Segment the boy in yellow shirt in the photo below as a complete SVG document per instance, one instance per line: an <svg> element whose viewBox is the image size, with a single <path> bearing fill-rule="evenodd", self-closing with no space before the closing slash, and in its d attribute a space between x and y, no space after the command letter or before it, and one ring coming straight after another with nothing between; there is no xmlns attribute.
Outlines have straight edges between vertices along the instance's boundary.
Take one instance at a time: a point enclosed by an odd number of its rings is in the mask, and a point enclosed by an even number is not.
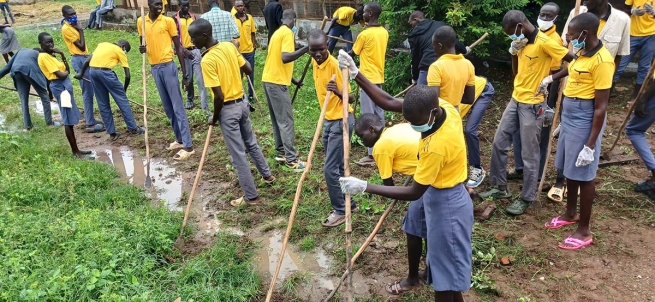
<svg viewBox="0 0 655 302"><path fill-rule="evenodd" d="M328 35L335 37L341 37L348 41L353 41L352 34L349 26L359 23L363 26L364 25L363 18L364 8L362 5L357 9L347 6L338 8L334 13L328 31ZM331 54L336 46L337 40L333 38L328 38L328 50ZM346 43L346 51L350 52L352 48L351 43Z"/></svg>
<svg viewBox="0 0 655 302"><path fill-rule="evenodd" d="M183 51L174 20L161 14L162 10L162 0L148 0L149 13L146 17L145 28L143 28L142 20L143 16L137 19L137 28L142 41L145 30L146 45L139 46L140 53L147 53L148 59L151 66L151 72L161 99L164 110L172 126L176 141L170 144L167 150L179 150L173 158L175 160L186 160L196 152L193 148L189 125L181 94L177 67L173 60L174 53L171 44L171 40L175 46L183 76L182 85L189 86Z"/></svg>
<svg viewBox="0 0 655 302"><path fill-rule="evenodd" d="M194 106L194 77L197 82L201 100L202 109L207 115L211 115L208 105L207 95L200 66L201 56L200 50L192 43L188 33L188 28L190 24L196 20L196 16L189 11L190 3L188 0L179 1L180 9L175 16L174 19L176 23L181 43L184 50L184 56L186 71L186 73L189 77L189 84L186 88L187 92L187 101L185 107L187 109L192 109Z"/></svg>
<svg viewBox="0 0 655 302"><path fill-rule="evenodd" d="M364 76L379 87L384 83L384 71L386 50L389 36L387 31L379 22L379 17L382 11L380 4L376 2L369 2L364 6L363 15L363 19L367 25L365 29L358 35L353 47L352 52L360 57L360 69ZM384 111L374 103L365 91L361 90L360 97L361 113L374 113L384 122ZM357 164L361 166L371 166L375 164L372 154L372 149L368 147L368 155L358 161Z"/></svg>
<svg viewBox="0 0 655 302"><path fill-rule="evenodd" d="M304 171L306 163L299 160L297 151L294 146L295 134L292 105L288 87L292 83L297 86L301 86L302 82L293 79L293 62L308 51L308 46L295 50L295 28L296 13L291 9L283 10L282 26L274 32L270 39L262 77L262 81L267 99L275 142L276 155L275 160L280 163L284 162L288 168L296 172Z"/></svg>
<svg viewBox="0 0 655 302"><path fill-rule="evenodd" d="M236 0L234 6L235 14L234 12L235 21L240 32L239 43L239 51L249 63L253 70L252 74L246 75L249 77L250 81L254 86L255 80L254 76L255 74L255 60L256 30L257 30L253 16L245 12L244 0ZM251 85L248 85L248 98L250 103L253 103L254 99L254 92Z"/></svg>
<svg viewBox="0 0 655 302"><path fill-rule="evenodd" d="M335 227L345 222L345 199L340 189L339 180L344 174L343 141L343 135L351 136L355 119L352 113L352 108L349 107L348 121L349 133L343 134L343 81L342 74L339 68L337 59L330 55L328 51L328 38L322 30L313 30L308 37L309 53L312 59L315 88L319 105L323 107L326 95L330 90L331 96L328 102L324 119L323 138L324 151L326 156L323 170L327 185L329 197L333 208L321 225L327 227ZM352 210L356 209L356 204L353 199L351 204ZM336 75L335 81L331 81L332 75ZM352 96L348 98L352 100Z"/></svg>
<svg viewBox="0 0 655 302"><path fill-rule="evenodd" d="M41 47L38 59L38 64L42 72L50 82L49 85L59 106L65 133L73 154L79 158L93 158L88 156L92 152L79 150L77 145L73 127L78 123L81 116L78 108L75 103L73 95L74 95L72 84L68 76L70 72L69 65L62 51L54 47L54 42L52 36L45 32L38 34L38 41ZM56 59L55 54L59 54L61 58L61 62ZM69 99L70 104L67 104L66 99ZM63 96L68 94L68 97Z"/></svg>
<svg viewBox="0 0 655 302"><path fill-rule="evenodd" d="M239 183L245 194L243 197L231 201L230 204L235 207L243 204L252 205L261 203L250 169L247 157L247 153L252 158L258 170L263 177L265 182L270 183L275 179L258 144L249 119L249 106L247 101L245 100L241 81L240 72L248 74L252 72L251 66L243 57L231 42L217 42L213 37L210 21L199 19L190 25L188 33L196 46L207 49L204 53L201 61L203 75L207 85L211 89L214 103L214 113L208 124L215 125L218 121L233 165L237 172Z"/></svg>
<svg viewBox="0 0 655 302"><path fill-rule="evenodd" d="M89 55L85 39L84 30L78 22L76 12L69 4L62 7L62 14L64 18L62 26L62 37L71 55L71 61L73 69L76 73L80 73L85 62L89 57ZM94 92L92 83L88 81L89 77L88 73L82 73L82 78L78 79L82 94L84 109L84 115L87 129L87 133L95 133L105 131L105 127L102 123L97 123L94 116Z"/></svg>
<svg viewBox="0 0 655 302"><path fill-rule="evenodd" d="M142 134L146 131L137 125L127 97L126 92L130 82L130 72L126 53L131 50L130 44L125 40L120 40L115 44L104 42L99 44L89 59L85 62L80 71L74 78L81 79L86 70L90 67L89 75L92 82L100 113L112 141L118 140L119 135L116 131L112 111L110 105L109 95L111 94L122 115L128 130L132 134ZM116 74L112 69L116 67L119 62L123 68L125 73L125 85L121 84Z"/></svg>

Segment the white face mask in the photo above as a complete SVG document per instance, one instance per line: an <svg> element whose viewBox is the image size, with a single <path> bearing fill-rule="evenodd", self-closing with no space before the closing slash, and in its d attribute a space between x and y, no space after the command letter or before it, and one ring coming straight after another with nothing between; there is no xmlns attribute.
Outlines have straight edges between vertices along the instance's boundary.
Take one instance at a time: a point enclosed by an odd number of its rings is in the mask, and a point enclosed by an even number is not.
<svg viewBox="0 0 655 302"><path fill-rule="evenodd" d="M547 21L543 20L540 18L538 18L537 23L539 27L540 30L545 31L549 29L554 25L554 21L557 19L555 17L553 20Z"/></svg>

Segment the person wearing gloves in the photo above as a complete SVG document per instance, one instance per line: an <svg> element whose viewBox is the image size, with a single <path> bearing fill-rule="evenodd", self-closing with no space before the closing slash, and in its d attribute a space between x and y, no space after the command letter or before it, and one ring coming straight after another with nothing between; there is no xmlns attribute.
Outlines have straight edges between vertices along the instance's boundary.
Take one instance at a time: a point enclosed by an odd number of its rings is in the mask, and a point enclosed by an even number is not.
<svg viewBox="0 0 655 302"><path fill-rule="evenodd" d="M626 0L625 4L630 7L630 54L622 57L613 79L614 83L618 82L621 75L636 53L639 52L638 72L632 95L630 100L634 101L648 73L652 61L655 54L655 11L652 0Z"/></svg>
<svg viewBox="0 0 655 302"><path fill-rule="evenodd" d="M463 183L467 178L467 169L466 146L463 134L462 123L459 113L453 105L441 98L437 103L437 91L433 88L421 85L411 88L407 93L404 100L394 98L372 83L362 75L356 67L354 61L344 52L340 50L339 59L340 67L347 66L350 74L371 97L377 103L387 110L398 111L402 110L404 118L409 122L413 130L421 133L418 154L418 160L412 186L401 187L370 184L363 180L353 177L339 178L343 194L357 195L365 192L399 200L423 200L427 235L427 282L432 285L435 292L435 301L463 301L462 293L470 289L472 266L472 254L473 206L472 201Z"/></svg>
<svg viewBox="0 0 655 302"><path fill-rule="evenodd" d="M655 83L651 82L646 88L642 96L635 105L634 114L628 123L625 131L633 146L646 165L646 169L650 170L652 176L648 179L637 184L635 188L635 192L640 192L646 194L650 199L655 200L655 160L648 141L645 135L646 131L655 123Z"/></svg>
<svg viewBox="0 0 655 302"><path fill-rule="evenodd" d="M339 37L343 37L344 40L353 41L352 34L350 27L351 26L358 23L363 26L365 25L363 20L364 6L361 6L357 9L347 6L339 8L334 12L328 32L328 36ZM337 40L333 38L328 38L328 51L332 53L337 43ZM351 51L352 47L351 43L345 43L347 52Z"/></svg>
<svg viewBox="0 0 655 302"><path fill-rule="evenodd" d="M597 36L599 20L593 13L583 13L571 20L568 27L568 39L575 49L579 49L576 58L570 64L567 69L549 77L547 82L569 76L567 84L563 92L564 96L562 107L562 125L558 141L555 163L557 168L563 170L569 188L566 211L544 225L549 229L556 229L566 225L579 223L576 231L557 245L562 249L575 250L591 244L594 240L590 230L591 209L595 195L595 179L599 161L602 135L605 126L606 112L615 64L611 55ZM580 191L580 215L577 214L578 187Z"/></svg>
<svg viewBox="0 0 655 302"><path fill-rule="evenodd" d="M425 19L425 14L421 11L414 11L409 18L409 22L412 27L412 31L408 34L408 40L411 52L412 84L427 85L427 76L430 65L437 60L437 56L434 50L432 37L435 31L439 28L447 24L442 21L437 21ZM455 45L455 53L460 54L468 54L471 50L457 39Z"/></svg>
<svg viewBox="0 0 655 302"><path fill-rule="evenodd" d="M507 183L507 170L508 152L512 143L512 138L515 132L519 131L523 148L521 155L524 164L523 183L521 197L515 200L505 211L513 215L521 215L537 197L537 187L538 169L540 153L539 149L541 129L548 112L543 96L534 94L540 86L540 81L550 73L550 67L553 59L571 61L573 56L566 48L549 38L530 23L523 12L516 10L511 10L503 17L502 26L504 31L512 41L509 51L512 56L512 65L515 76L512 98L502 115L498 128L493 141L490 171L490 184L498 186L479 195L483 198L512 198Z"/></svg>

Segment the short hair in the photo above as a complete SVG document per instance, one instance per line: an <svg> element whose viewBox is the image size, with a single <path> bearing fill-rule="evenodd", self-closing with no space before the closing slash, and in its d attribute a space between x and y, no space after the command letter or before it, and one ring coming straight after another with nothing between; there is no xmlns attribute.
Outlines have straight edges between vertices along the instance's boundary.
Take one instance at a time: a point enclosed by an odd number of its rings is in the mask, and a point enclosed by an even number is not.
<svg viewBox="0 0 655 302"><path fill-rule="evenodd" d="M457 39L456 33L452 27L445 25L436 29L432 37L433 43L441 43L444 48L453 47Z"/></svg>
<svg viewBox="0 0 655 302"><path fill-rule="evenodd" d="M62 15L66 13L66 11L73 9L73 7L69 5L63 5L61 11L62 9Z"/></svg>
<svg viewBox="0 0 655 302"><path fill-rule="evenodd" d="M362 5L358 7L357 10L357 14L359 15L363 15L364 9L364 5Z"/></svg>
<svg viewBox="0 0 655 302"><path fill-rule="evenodd" d="M122 39L117 41L117 45L122 45L127 46L131 48L131 46L129 42L126 40ZM181 0L183 1L185 0Z"/></svg>
<svg viewBox="0 0 655 302"><path fill-rule="evenodd" d="M234 6L236 6L237 2L241 2L243 3L241 4L246 4L242 2L244 2L243 0L235 0L234 2Z"/></svg>
<svg viewBox="0 0 655 302"><path fill-rule="evenodd" d="M51 35L49 33L45 32L41 32L38 36L38 42L42 42L46 37L51 37Z"/></svg>
<svg viewBox="0 0 655 302"><path fill-rule="evenodd" d="M421 11L420 10L416 10L410 15L410 19L423 19L425 18L425 14Z"/></svg>
<svg viewBox="0 0 655 302"><path fill-rule="evenodd" d="M437 107L438 103L438 96L436 91L433 87L422 85L417 85L410 89L406 94L403 103L403 113L407 113L413 115L417 114L423 111L430 110Z"/></svg>
<svg viewBox="0 0 655 302"><path fill-rule="evenodd" d="M208 0L208 2L207 2L209 7L217 6L219 5L219 1L217 0Z"/></svg>
<svg viewBox="0 0 655 302"><path fill-rule="evenodd" d="M310 31L308 38L308 40L320 39L321 38L325 39L325 41L327 41L327 37L326 33L322 30L318 29L314 29Z"/></svg>
<svg viewBox="0 0 655 302"><path fill-rule="evenodd" d="M552 6L556 8L556 11L558 15L560 12L560 8L558 4L554 2L549 2L544 4L543 3L542 7L548 6Z"/></svg>
<svg viewBox="0 0 655 302"><path fill-rule="evenodd" d="M179 5L181 5L190 4L190 0L179 0Z"/></svg>
<svg viewBox="0 0 655 302"><path fill-rule="evenodd" d="M283 11L282 19L285 20L289 20L294 19L296 18L296 14L294 10L292 9L287 9Z"/></svg>
<svg viewBox="0 0 655 302"><path fill-rule="evenodd" d="M212 30L212 26L210 22L207 20L202 18L198 18L193 22L189 25L189 29L193 29L196 30L196 29L203 33L208 33L211 35Z"/></svg>
<svg viewBox="0 0 655 302"><path fill-rule="evenodd" d="M372 15L376 17L379 17L382 11L381 5L377 2L368 2L370 3L366 3L365 6L369 7L370 10Z"/></svg>
<svg viewBox="0 0 655 302"><path fill-rule="evenodd" d="M503 16L502 25L503 27L516 25L516 24L525 22L527 19L525 15L522 11L516 10L511 10L506 13L504 17Z"/></svg>
<svg viewBox="0 0 655 302"><path fill-rule="evenodd" d="M581 30L586 30L590 33L596 35L599 25L599 18L592 13L586 12L575 17L570 21L569 26L571 26Z"/></svg>
<svg viewBox="0 0 655 302"><path fill-rule="evenodd" d="M355 132L360 133L366 130L371 127L384 127L384 122L376 115L372 113L364 113L357 119L354 126Z"/></svg>

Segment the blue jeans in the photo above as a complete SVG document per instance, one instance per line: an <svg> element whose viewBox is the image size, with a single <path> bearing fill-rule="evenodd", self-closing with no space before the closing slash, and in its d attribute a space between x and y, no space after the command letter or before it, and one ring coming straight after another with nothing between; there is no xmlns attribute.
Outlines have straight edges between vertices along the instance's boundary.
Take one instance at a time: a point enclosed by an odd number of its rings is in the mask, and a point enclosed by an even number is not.
<svg viewBox="0 0 655 302"><path fill-rule="evenodd" d="M353 41L352 33L349 26L345 26L337 23L335 23L329 31L328 35L336 37L341 37L346 40ZM328 52L332 53L336 45L337 41L336 39L328 38ZM352 48L352 43L346 43L346 52L350 52Z"/></svg>
<svg viewBox="0 0 655 302"><path fill-rule="evenodd" d="M2 3L0 3L0 11L1 9L5 20L5 23L8 23L7 16L7 12L12 22L12 24L16 22L15 21L12 13L8 3L6 2Z"/></svg>
<svg viewBox="0 0 655 302"><path fill-rule="evenodd" d="M626 127L626 135L630 140L649 170L655 170L655 157L654 157L649 144L645 136L645 132L652 126L655 121L655 97L652 98L646 101L645 110L647 113L647 117L640 117L633 115Z"/></svg>
<svg viewBox="0 0 655 302"><path fill-rule="evenodd" d="M78 80L82 93L84 112L85 122L87 127L93 126L97 123L94 117L94 87L92 83L85 80ZM81 70L84 63L89 57L88 55L73 55L71 59L72 67L77 74ZM84 79L90 80L89 75L88 68L87 70L83 75Z"/></svg>
<svg viewBox="0 0 655 302"><path fill-rule="evenodd" d="M90 14L87 28L91 29L95 28L96 22L96 13L99 9L100 7L99 5L95 7L95 8Z"/></svg>
<svg viewBox="0 0 655 302"><path fill-rule="evenodd" d="M322 139L323 139L324 150L325 154L324 173L331 203L333 208L338 215L345 215L345 198L341 190L338 178L344 175L343 131L342 120L325 120ZM354 123L354 117L351 113L348 118L349 124L349 136L351 136ZM351 200L351 209L355 209L356 205L354 200Z"/></svg>
<svg viewBox="0 0 655 302"><path fill-rule="evenodd" d="M420 70L417 82L418 85L427 85L427 77L428 71L426 70Z"/></svg>
<svg viewBox="0 0 655 302"><path fill-rule="evenodd" d="M254 86L255 80L254 76L255 74L255 51L248 53L242 53L243 56L245 60L249 63L252 68L252 73L247 77L249 78L252 85L248 84L248 96L254 98L254 93L252 89L252 86ZM241 77L243 77L243 73L241 73Z"/></svg>
<svg viewBox="0 0 655 302"><path fill-rule="evenodd" d="M114 134L116 133L114 121L109 98L110 93L122 114L128 130L132 131L137 129L137 125L123 86L115 73L111 70L106 70L91 67L89 73L93 82L95 95L97 100L100 113L108 134Z"/></svg>
<svg viewBox="0 0 655 302"><path fill-rule="evenodd" d="M464 132L468 153L468 165L477 167L481 165L480 154L480 147L478 133L479 125L486 110L492 100L495 90L491 83L487 82L486 86L481 94L470 109L470 113L465 125Z"/></svg>
<svg viewBox="0 0 655 302"><path fill-rule="evenodd" d="M183 103L178 76L178 72L176 64L172 61L154 65L151 65L151 70L162 104L164 111L168 118L172 126L175 137L177 142L181 142L185 148L192 148L192 141L188 122L188 118Z"/></svg>
<svg viewBox="0 0 655 302"><path fill-rule="evenodd" d="M636 52L640 52L640 56L638 64L638 72L636 82L637 85L642 85L648 73L655 52L655 35L639 37L635 36L630 36L630 55L622 57L617 70L614 75L613 82L616 83L623 72L636 53Z"/></svg>
<svg viewBox="0 0 655 302"><path fill-rule="evenodd" d="M52 118L50 101L46 87L41 87L33 80L28 76L20 72L16 72L13 77L15 87L18 93L21 103L22 115L23 113L24 128L29 129L33 127L29 110L29 97L30 87L34 87L41 100L46 124L49 125L53 124Z"/></svg>

